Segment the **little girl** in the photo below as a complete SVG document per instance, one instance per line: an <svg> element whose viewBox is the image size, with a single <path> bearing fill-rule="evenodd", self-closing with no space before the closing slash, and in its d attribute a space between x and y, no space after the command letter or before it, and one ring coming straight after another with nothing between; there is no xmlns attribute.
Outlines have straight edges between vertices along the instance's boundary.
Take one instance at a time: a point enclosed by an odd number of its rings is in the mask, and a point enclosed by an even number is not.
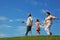
<svg viewBox="0 0 60 40"><path fill-rule="evenodd" d="M39 36L40 32L40 24L38 19L36 19L36 25L35 23L36 27L36 31Z"/></svg>

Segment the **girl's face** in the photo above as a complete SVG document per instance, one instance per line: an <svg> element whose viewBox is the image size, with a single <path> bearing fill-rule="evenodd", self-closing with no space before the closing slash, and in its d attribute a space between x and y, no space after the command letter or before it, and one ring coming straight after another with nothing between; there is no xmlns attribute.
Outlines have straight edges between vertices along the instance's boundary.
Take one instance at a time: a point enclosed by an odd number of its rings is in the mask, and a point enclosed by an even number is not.
<svg viewBox="0 0 60 40"><path fill-rule="evenodd" d="M36 22L39 22L38 18L37 20L36 18Z"/></svg>

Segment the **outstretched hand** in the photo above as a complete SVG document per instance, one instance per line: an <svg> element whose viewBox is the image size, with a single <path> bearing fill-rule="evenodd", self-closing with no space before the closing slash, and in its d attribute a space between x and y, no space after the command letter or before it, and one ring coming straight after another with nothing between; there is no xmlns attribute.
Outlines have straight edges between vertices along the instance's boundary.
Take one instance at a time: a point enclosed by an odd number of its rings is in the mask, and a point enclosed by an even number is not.
<svg viewBox="0 0 60 40"><path fill-rule="evenodd" d="M60 18L56 18L59 20Z"/></svg>
<svg viewBox="0 0 60 40"><path fill-rule="evenodd" d="M25 21L22 21L22 23L25 23Z"/></svg>
<svg viewBox="0 0 60 40"><path fill-rule="evenodd" d="M22 23L26 24L25 20L24 22L23 20Z"/></svg>

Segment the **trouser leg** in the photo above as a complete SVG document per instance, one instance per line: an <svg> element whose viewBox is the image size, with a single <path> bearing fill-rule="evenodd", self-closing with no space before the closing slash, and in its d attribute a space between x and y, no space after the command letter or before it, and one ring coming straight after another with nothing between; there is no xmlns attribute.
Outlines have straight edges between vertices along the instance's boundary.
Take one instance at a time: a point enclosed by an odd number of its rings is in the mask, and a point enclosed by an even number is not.
<svg viewBox="0 0 60 40"><path fill-rule="evenodd" d="M28 30L28 25L27 28L25 36L26 35L27 36L29 31Z"/></svg>
<svg viewBox="0 0 60 40"><path fill-rule="evenodd" d="M32 31L29 31L30 35L32 35Z"/></svg>
<svg viewBox="0 0 60 40"><path fill-rule="evenodd" d="M50 31L49 28L45 28L46 33L49 35L50 35Z"/></svg>
<svg viewBox="0 0 60 40"><path fill-rule="evenodd" d="M27 30L25 35L27 36L29 31L28 32Z"/></svg>
<svg viewBox="0 0 60 40"><path fill-rule="evenodd" d="M51 24L47 24L45 28L46 33L49 35L51 34L50 30Z"/></svg>
<svg viewBox="0 0 60 40"><path fill-rule="evenodd" d="M31 26L27 26L27 30L25 35L27 36L29 31L31 32Z"/></svg>

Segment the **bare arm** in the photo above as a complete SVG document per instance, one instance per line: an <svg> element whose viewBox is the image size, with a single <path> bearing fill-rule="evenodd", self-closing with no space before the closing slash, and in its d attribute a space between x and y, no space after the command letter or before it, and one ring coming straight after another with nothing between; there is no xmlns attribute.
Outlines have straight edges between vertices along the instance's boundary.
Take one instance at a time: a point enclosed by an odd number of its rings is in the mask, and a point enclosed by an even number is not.
<svg viewBox="0 0 60 40"><path fill-rule="evenodd" d="M31 21L29 23L32 27L32 21L33 20L29 19Z"/></svg>
<svg viewBox="0 0 60 40"><path fill-rule="evenodd" d="M53 19L60 19L60 18L58 18L54 16L50 17Z"/></svg>
<svg viewBox="0 0 60 40"><path fill-rule="evenodd" d="M51 16L51 18L56 19L60 19L60 18L59 18L55 16Z"/></svg>
<svg viewBox="0 0 60 40"><path fill-rule="evenodd" d="M43 27L45 23L46 25L46 21L45 19L42 25Z"/></svg>

